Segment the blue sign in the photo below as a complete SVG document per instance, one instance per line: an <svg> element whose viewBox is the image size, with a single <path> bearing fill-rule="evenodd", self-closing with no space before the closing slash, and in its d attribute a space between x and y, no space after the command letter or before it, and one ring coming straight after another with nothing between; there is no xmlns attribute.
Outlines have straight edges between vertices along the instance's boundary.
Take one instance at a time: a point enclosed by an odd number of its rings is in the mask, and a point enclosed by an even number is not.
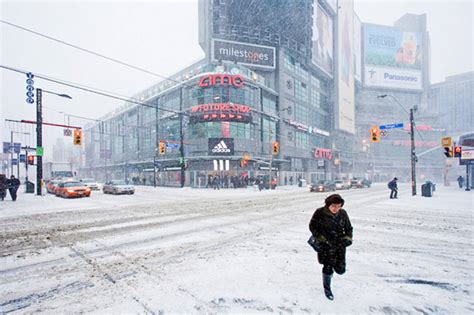
<svg viewBox="0 0 474 315"><path fill-rule="evenodd" d="M26 75L28 79L33 79L34 78L34 74L33 74L30 72L29 71Z"/></svg>
<svg viewBox="0 0 474 315"><path fill-rule="evenodd" d="M18 163L18 159L12 159L11 161L11 165L17 165Z"/></svg>
<svg viewBox="0 0 474 315"><path fill-rule="evenodd" d="M404 123L397 123L395 124L391 124L383 125L379 126L379 129L382 130L392 129L403 128Z"/></svg>
<svg viewBox="0 0 474 315"><path fill-rule="evenodd" d="M20 154L20 163L25 163L26 161L26 155L22 154Z"/></svg>
<svg viewBox="0 0 474 315"><path fill-rule="evenodd" d="M10 142L3 142L3 153L10 153Z"/></svg>
<svg viewBox="0 0 474 315"><path fill-rule="evenodd" d="M21 143L14 143L13 149L14 147L14 153L20 153L21 149Z"/></svg>

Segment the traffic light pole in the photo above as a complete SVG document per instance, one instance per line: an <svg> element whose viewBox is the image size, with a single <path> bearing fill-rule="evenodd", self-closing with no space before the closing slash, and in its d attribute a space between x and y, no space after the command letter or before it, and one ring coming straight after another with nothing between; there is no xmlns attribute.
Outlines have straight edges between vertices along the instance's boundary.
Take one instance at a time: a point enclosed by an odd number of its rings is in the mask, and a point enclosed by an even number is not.
<svg viewBox="0 0 474 315"><path fill-rule="evenodd" d="M470 191L470 181L469 174L470 172L469 171L471 166L472 165L468 164L466 166L466 187L465 191Z"/></svg>
<svg viewBox="0 0 474 315"><path fill-rule="evenodd" d="M42 147L42 91L39 87L36 90L36 124L37 144L37 148ZM36 183L37 187L36 191L38 196L42 195L41 191L42 191L43 167L43 163L42 156L37 155L37 173L36 177L37 177Z"/></svg>
<svg viewBox="0 0 474 315"><path fill-rule="evenodd" d="M411 147L411 167L412 187L412 196L414 196L417 194L416 189L416 155L415 151L414 130L414 117L413 113L414 109L412 107L410 110L410 127Z"/></svg>

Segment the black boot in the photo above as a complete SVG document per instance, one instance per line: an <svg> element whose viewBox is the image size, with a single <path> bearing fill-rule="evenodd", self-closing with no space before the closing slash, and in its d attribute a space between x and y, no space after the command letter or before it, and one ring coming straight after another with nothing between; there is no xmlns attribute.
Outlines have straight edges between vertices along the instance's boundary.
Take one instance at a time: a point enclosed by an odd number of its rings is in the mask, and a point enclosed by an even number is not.
<svg viewBox="0 0 474 315"><path fill-rule="evenodd" d="M329 300L333 300L334 298L334 297L331 290L331 281L332 275L328 275L324 273L323 274L323 283L324 291L326 296Z"/></svg>

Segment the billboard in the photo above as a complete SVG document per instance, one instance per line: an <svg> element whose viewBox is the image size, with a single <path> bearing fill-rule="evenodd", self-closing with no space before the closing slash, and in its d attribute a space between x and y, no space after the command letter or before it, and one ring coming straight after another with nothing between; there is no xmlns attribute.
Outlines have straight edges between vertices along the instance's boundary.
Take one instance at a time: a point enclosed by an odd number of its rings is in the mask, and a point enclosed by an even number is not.
<svg viewBox="0 0 474 315"><path fill-rule="evenodd" d="M271 69L275 69L275 48L267 46L243 43L218 39L212 39L212 61L229 61L253 67L257 67Z"/></svg>
<svg viewBox="0 0 474 315"><path fill-rule="evenodd" d="M353 42L354 38L353 33L353 1L339 1L338 34L338 120L337 118L338 129L346 131L353 134L355 133L355 123L354 119L355 113L354 65L354 59Z"/></svg>
<svg viewBox="0 0 474 315"><path fill-rule="evenodd" d="M362 37L361 39L362 26L361 21L358 16L354 14L354 75L355 79L361 82L362 74Z"/></svg>
<svg viewBox="0 0 474 315"><path fill-rule="evenodd" d="M422 40L421 33L417 32L404 31L393 27L382 26L366 24L364 27L364 63L365 68L364 75L364 81L366 86L408 89L411 90L422 90Z"/></svg>
<svg viewBox="0 0 474 315"><path fill-rule="evenodd" d="M332 19L326 11L315 1L313 8L314 16L313 14L312 48L312 63L320 68L329 75L332 75L333 71L333 23Z"/></svg>

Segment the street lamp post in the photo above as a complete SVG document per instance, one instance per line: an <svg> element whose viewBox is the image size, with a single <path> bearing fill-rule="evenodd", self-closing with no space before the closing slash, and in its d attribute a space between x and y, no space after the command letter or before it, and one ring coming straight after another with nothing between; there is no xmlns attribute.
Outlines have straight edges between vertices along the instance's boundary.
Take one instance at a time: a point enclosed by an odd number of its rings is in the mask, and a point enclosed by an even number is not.
<svg viewBox="0 0 474 315"><path fill-rule="evenodd" d="M416 165L417 159L415 150L414 131L414 113L417 109L417 108L416 104L412 109L411 107L409 113L394 96L386 94L383 94L376 97L381 98L389 97L393 99L405 112L409 114L410 126L411 151L411 175L412 179L411 183L412 189L412 196L415 196L417 194L416 189Z"/></svg>
<svg viewBox="0 0 474 315"><path fill-rule="evenodd" d="M46 93L51 94L70 99L73 98L68 95L64 94L60 94L53 92L41 89L42 88L36 88L36 122L37 144L37 149L42 147L42 92ZM42 155L37 155L37 196L41 196L42 185L43 177L43 162Z"/></svg>

